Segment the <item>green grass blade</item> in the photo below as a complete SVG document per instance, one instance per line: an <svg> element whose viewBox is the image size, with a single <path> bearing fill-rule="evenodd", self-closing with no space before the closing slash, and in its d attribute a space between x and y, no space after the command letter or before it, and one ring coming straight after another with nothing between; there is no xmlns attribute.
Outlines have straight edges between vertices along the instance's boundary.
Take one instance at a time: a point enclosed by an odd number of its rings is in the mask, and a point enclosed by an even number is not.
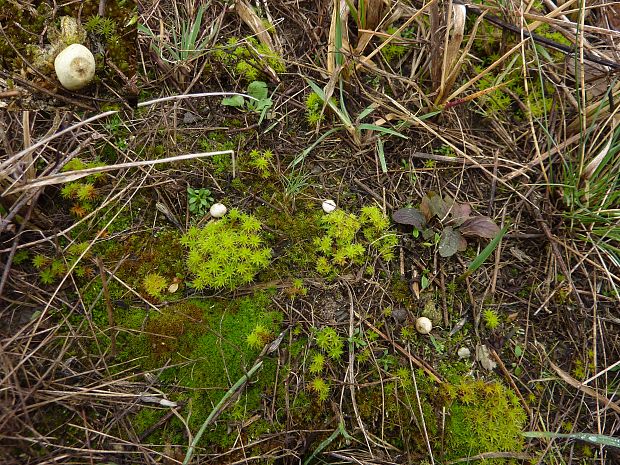
<svg viewBox="0 0 620 465"><path fill-rule="evenodd" d="M358 120L356 121L360 121L370 114L375 110L375 107L371 105L365 109L360 113L356 119Z"/></svg>
<svg viewBox="0 0 620 465"><path fill-rule="evenodd" d="M367 130L376 131L382 133L396 136L404 139L408 139L408 137L394 130L380 126L372 124L367 123L363 123L358 126L358 129L363 130Z"/></svg>
<svg viewBox="0 0 620 465"><path fill-rule="evenodd" d="M317 84L307 78L306 81L315 93L320 97L324 104L326 103L336 114L346 126L351 126L352 124L349 118L335 105L331 99L327 100L324 91Z"/></svg>
<svg viewBox="0 0 620 465"><path fill-rule="evenodd" d="M489 243L478 255L472 262L467 269L466 272L461 275L457 280L462 280L468 277L480 267L497 247L504 236L508 230L510 225L508 224L502 228L495 238L489 242Z"/></svg>
<svg viewBox="0 0 620 465"><path fill-rule="evenodd" d="M384 148L382 139L379 137L377 140L377 151L381 166L382 171L383 173L387 173L387 167L385 159Z"/></svg>
<svg viewBox="0 0 620 465"><path fill-rule="evenodd" d="M340 13L340 4L339 2L335 4L334 8L336 8L336 14L335 37L335 62L337 67L341 66L343 62L343 58L341 50L342 48L342 23Z"/></svg>
<svg viewBox="0 0 620 465"><path fill-rule="evenodd" d="M599 446L608 446L618 448L620 449L620 438L597 434L581 433L572 433L568 434L549 432L523 432L523 437L534 438L551 438L574 439L590 443Z"/></svg>
<svg viewBox="0 0 620 465"><path fill-rule="evenodd" d="M183 465L187 465L190 461L193 455L195 449L206 429L216 414L229 398L233 396L242 385L244 383L251 378L251 377L262 365L263 361L262 360L257 363L232 386L225 394L219 402L213 409L201 427L192 441L189 447L183 462Z"/></svg>
<svg viewBox="0 0 620 465"><path fill-rule="evenodd" d="M337 127L329 130L320 136L311 146L307 148L296 157L291 164L290 167L294 167L295 166L304 160L307 155L320 143L327 137L335 132L339 131L342 127Z"/></svg>
<svg viewBox="0 0 620 465"><path fill-rule="evenodd" d="M196 18L192 26L188 39L188 56L195 52L196 52L196 42L200 29L202 21L202 17L204 12L204 5L200 5Z"/></svg>

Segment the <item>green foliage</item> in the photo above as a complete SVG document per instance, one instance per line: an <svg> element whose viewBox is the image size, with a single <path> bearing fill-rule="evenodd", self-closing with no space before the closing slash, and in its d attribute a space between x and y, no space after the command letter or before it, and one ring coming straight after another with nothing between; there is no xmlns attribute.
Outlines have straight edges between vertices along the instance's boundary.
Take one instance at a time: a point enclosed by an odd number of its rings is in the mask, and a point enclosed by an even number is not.
<svg viewBox="0 0 620 465"><path fill-rule="evenodd" d="M315 335L316 343L320 349L327 353L330 358L334 359L338 359L342 356L343 352L344 341L342 337L338 335L332 327L327 326L317 331Z"/></svg>
<svg viewBox="0 0 620 465"><path fill-rule="evenodd" d="M158 298L162 298L162 291L167 287L167 282L164 277L157 273L149 273L144 277L143 282L143 286L145 290L150 296Z"/></svg>
<svg viewBox="0 0 620 465"><path fill-rule="evenodd" d="M13 259L13 263L17 265L18 265L25 262L29 259L30 254L29 254L28 250L23 249L19 249L15 254Z"/></svg>
<svg viewBox="0 0 620 465"><path fill-rule="evenodd" d="M233 289L241 285L250 283L258 272L269 265L271 257L271 249L263 246L263 240L260 234L261 224L254 216L243 213L236 209L231 209L226 217L216 221L209 222L206 226L199 228L194 226L182 237L180 242L189 249L187 260L188 270L196 276L192 283L195 288L201 290L208 287Z"/></svg>
<svg viewBox="0 0 620 465"><path fill-rule="evenodd" d="M519 452L523 450L523 440L521 433L527 418L523 409L520 405L517 397L513 392L497 382L486 383L480 380L473 380L464 377L458 384L447 384L442 387L449 405L446 429L446 460L453 460L488 452ZM509 463L504 459L488 459L484 463L493 464L500 464Z"/></svg>
<svg viewBox="0 0 620 465"><path fill-rule="evenodd" d="M171 400L184 401L187 405L183 413L188 419L191 430L196 431L229 388L254 364L263 346L253 346L247 343L250 335L277 335L283 314L271 310L270 292L259 292L251 296L223 301L189 301L164 307L160 313L151 313L145 323L146 311L130 309L119 313L118 324L130 330L119 332L119 359L126 361L138 361L143 369L161 368L168 359L170 367L159 373L159 382L176 387ZM246 419L262 411L262 400L265 395L272 396L277 367L277 359L265 358L261 369L248 385L243 389L233 405L224 411L219 421L205 432L199 446L208 446L214 452L230 446L231 436L226 430L231 421ZM154 432L150 439L179 445L187 428L179 421L174 419ZM143 431L155 424L160 417L143 409L132 420L138 430Z"/></svg>
<svg viewBox="0 0 620 465"><path fill-rule="evenodd" d="M102 172L85 177L78 181L69 182L63 186L60 192L63 198L74 201L70 210L77 218L82 218L93 209L93 201L96 201L99 196L96 186L101 184L104 178ZM86 163L77 157L72 159L62 167L63 172L72 171L76 171L105 166L105 162L95 161Z"/></svg>
<svg viewBox="0 0 620 465"><path fill-rule="evenodd" d="M309 383L309 388L316 394L319 401L323 402L327 399L329 395L330 387L328 383L321 377L316 377Z"/></svg>
<svg viewBox="0 0 620 465"><path fill-rule="evenodd" d="M506 63L501 72L493 71L484 75L476 84L479 90L484 90L501 84L505 86L494 90L479 98L478 102L484 114L490 117L500 114L512 113L516 120L521 120L528 116L527 112L534 119L543 117L550 111L553 100L551 96L554 92L553 86L542 82L540 76L534 70L531 77L524 77L522 70L522 56L517 52L511 60ZM486 58L483 64L474 66L474 71L477 75L481 75L484 69L499 58L499 42L492 41L485 43L484 47L491 47L494 51L482 52ZM541 61L541 56L546 54L545 48L537 47L538 56L532 50L528 51L528 60L534 61L534 66ZM547 61L564 60L563 55L556 51L553 57L547 55ZM528 91L526 95L524 79L528 79ZM519 99L523 105L517 105L515 97Z"/></svg>
<svg viewBox="0 0 620 465"><path fill-rule="evenodd" d="M42 269L44 267L50 262L49 258L41 254L38 254L33 257L32 262L33 266L38 269Z"/></svg>
<svg viewBox="0 0 620 465"><path fill-rule="evenodd" d="M384 260L392 260L394 256L393 250L398 242L397 236L389 231L390 223L388 219L378 207L372 206L367 206L362 208L360 217L339 209L322 217L321 222L325 232L323 236L317 237L313 240L318 256L315 267L320 274L329 275L350 265L363 263L367 247L371 247L379 253ZM358 234L361 228L362 234Z"/></svg>
<svg viewBox="0 0 620 465"><path fill-rule="evenodd" d="M248 346L254 349L262 349L264 345L270 342L273 336L269 329L268 329L262 324L257 324L254 328L251 333L249 333L246 339Z"/></svg>
<svg viewBox="0 0 620 465"><path fill-rule="evenodd" d="M102 17L98 15L94 15L89 17L84 25L85 30L92 33L99 34L105 37L105 39L109 39L116 35L117 31L116 22L112 18L108 17Z"/></svg>
<svg viewBox="0 0 620 465"><path fill-rule="evenodd" d="M314 353L311 358L311 363L309 369L310 373L315 374L321 373L323 371L325 363L325 358L323 354L318 353Z"/></svg>
<svg viewBox="0 0 620 465"><path fill-rule="evenodd" d="M214 201L210 190L206 188L199 188L195 189L190 187L187 188L188 200L188 206L191 213L201 216L205 215L207 211L210 207Z"/></svg>
<svg viewBox="0 0 620 465"><path fill-rule="evenodd" d="M488 329L493 330L499 326L501 322L499 314L495 310L488 308L483 311L483 317L485 324Z"/></svg>
<svg viewBox="0 0 620 465"><path fill-rule="evenodd" d="M195 11L195 16L185 21L181 21L181 31L171 27L172 33L169 42L163 42L160 37L155 35L150 29L141 24L138 24L138 31L151 38L150 43L151 47L159 56L164 58L168 61L172 61L177 63L190 61L198 57L203 53L209 39L208 35L205 37L200 34L203 17L207 5L200 5Z"/></svg>
<svg viewBox="0 0 620 465"><path fill-rule="evenodd" d="M247 94L254 98L245 100L244 96L238 94L228 97L222 99L221 104L224 106L236 107L241 109L245 107L249 110L260 114L259 124L264 119L268 111L273 104L272 100L268 96L268 91L267 84L262 81L253 81L248 85Z"/></svg>
<svg viewBox="0 0 620 465"><path fill-rule="evenodd" d="M314 126L319 123L323 122L325 118L325 112L329 112L329 108L327 105L322 115L324 103L320 95L315 92L310 92L306 98L305 103L305 112L306 120L310 126ZM338 100L333 96L330 100L333 105L337 107L338 105Z"/></svg>
<svg viewBox="0 0 620 465"><path fill-rule="evenodd" d="M74 243L67 248L67 253L53 258L48 257L42 254L35 255L32 259L32 265L39 270L39 276L42 284L49 285L65 276L69 269L73 267L73 270L78 277L83 277L91 273L90 268L82 263L76 264L79 257L90 247L88 242ZM83 258L88 258L90 254L85 254Z"/></svg>
<svg viewBox="0 0 620 465"><path fill-rule="evenodd" d="M261 151L255 149L249 152L250 164L258 173L262 178L268 178L270 175L270 170L272 166L272 160L274 155L271 150L267 150Z"/></svg>
<svg viewBox="0 0 620 465"><path fill-rule="evenodd" d="M405 28L400 35L396 35L391 39L389 44L385 46L381 49L381 53L386 61L389 63L394 62L403 57L407 50L407 47L398 41L399 37L409 38L413 37L414 29L410 28ZM386 34L393 35L397 31L397 27L391 26L386 29Z"/></svg>
<svg viewBox="0 0 620 465"><path fill-rule="evenodd" d="M266 46L260 43L253 37L248 37L241 41L237 38L231 37L226 45L217 47L214 51L212 55L214 59L224 65L226 69L231 71L235 77L241 78L249 82L255 81L261 77L265 76L266 67L269 67L277 73L282 73L286 71L284 60Z"/></svg>

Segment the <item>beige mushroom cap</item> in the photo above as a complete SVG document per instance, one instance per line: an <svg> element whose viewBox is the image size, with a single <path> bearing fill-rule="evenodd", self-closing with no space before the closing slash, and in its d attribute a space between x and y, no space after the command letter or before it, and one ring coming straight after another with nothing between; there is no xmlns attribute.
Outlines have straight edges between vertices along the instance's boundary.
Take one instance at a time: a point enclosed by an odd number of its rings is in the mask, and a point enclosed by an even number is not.
<svg viewBox="0 0 620 465"><path fill-rule="evenodd" d="M224 205L220 203L214 203L210 208L210 215L214 218L220 218L224 216L227 212L227 207Z"/></svg>
<svg viewBox="0 0 620 465"><path fill-rule="evenodd" d="M95 72L95 60L93 55L88 48L80 44L71 44L59 53L55 60L54 64L56 75L62 86L69 90L76 90L84 87L93 79Z"/></svg>
<svg viewBox="0 0 620 465"><path fill-rule="evenodd" d="M432 324L431 320L426 317L421 317L416 320L415 325L417 331L421 334L428 334L431 332L432 328Z"/></svg>

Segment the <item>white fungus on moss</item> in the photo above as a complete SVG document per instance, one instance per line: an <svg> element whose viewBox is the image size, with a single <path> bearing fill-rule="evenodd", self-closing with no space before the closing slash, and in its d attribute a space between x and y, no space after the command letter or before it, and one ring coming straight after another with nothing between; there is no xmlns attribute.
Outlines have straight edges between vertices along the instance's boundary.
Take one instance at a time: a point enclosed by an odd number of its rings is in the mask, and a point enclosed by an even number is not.
<svg viewBox="0 0 620 465"><path fill-rule="evenodd" d="M220 218L224 216L227 212L227 207L224 205L220 203L216 203L211 206L209 211L211 216L214 218Z"/></svg>
<svg viewBox="0 0 620 465"><path fill-rule="evenodd" d="M322 208L325 213L330 213L334 211L337 208L334 200L329 199L322 202Z"/></svg>

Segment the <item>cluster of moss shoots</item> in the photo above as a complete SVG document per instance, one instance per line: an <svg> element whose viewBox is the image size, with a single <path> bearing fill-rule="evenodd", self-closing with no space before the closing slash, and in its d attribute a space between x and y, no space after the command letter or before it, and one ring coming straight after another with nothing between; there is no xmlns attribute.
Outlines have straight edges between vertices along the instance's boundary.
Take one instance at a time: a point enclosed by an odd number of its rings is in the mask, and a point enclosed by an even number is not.
<svg viewBox="0 0 620 465"><path fill-rule="evenodd" d="M233 289L241 285L250 283L258 272L269 264L271 257L271 249L264 246L261 234L261 222L253 216L242 212L237 209L231 209L225 218L209 222L206 226L200 228L193 225L181 239L181 243L189 249L187 261L188 270L195 275L192 285L199 290L207 288L224 288Z"/></svg>
<svg viewBox="0 0 620 465"><path fill-rule="evenodd" d="M266 67L270 68L278 74L287 71L283 59L265 45L260 43L253 37L248 37L242 40L232 36L228 41L226 45L222 45L216 48L213 53L213 58L219 62L232 72L235 77L241 78L248 82L254 81L266 75Z"/></svg>
<svg viewBox="0 0 620 465"><path fill-rule="evenodd" d="M563 53L538 46L526 51L526 65L529 70L534 69L528 77L528 91L526 92L523 80L523 57L519 51L495 70L481 77L476 85L479 90L484 90L503 83L505 85L490 92L477 100L482 112L487 116L492 116L510 111L518 121L529 115L534 119L543 117L550 111L555 90L553 84L541 77L536 69L541 62L561 62L566 57ZM508 45L503 42L503 32L492 24L483 22L478 31L479 40L475 41L473 49L477 52L477 56L483 57L480 63L473 66L475 75L481 75L483 70L498 60L503 53L502 49ZM568 39L559 32L554 32L547 23L536 28L535 33L562 45L572 45ZM532 10L544 11L545 7L537 0L532 6ZM521 101L525 108L515 105L515 97Z"/></svg>
<svg viewBox="0 0 620 465"><path fill-rule="evenodd" d="M355 264L360 265L365 261L367 248L374 249L384 260L389 261L394 258L394 249L398 242L398 238L395 233L389 231L390 221L384 213L376 206L366 206L361 209L361 215L357 215L338 209L322 217L321 221L324 231L323 235L314 239L317 255L316 270L323 275L331 275Z"/></svg>
<svg viewBox="0 0 620 465"><path fill-rule="evenodd" d="M71 213L78 218L82 218L92 211L99 196L97 188L105 181L102 173L97 173L86 177L79 181L70 182L64 185L61 191L61 196L66 199L71 200L73 204L70 209ZM87 163L78 158L74 158L67 163L62 169L63 172L71 171L75 171L105 166L105 163L96 161Z"/></svg>

